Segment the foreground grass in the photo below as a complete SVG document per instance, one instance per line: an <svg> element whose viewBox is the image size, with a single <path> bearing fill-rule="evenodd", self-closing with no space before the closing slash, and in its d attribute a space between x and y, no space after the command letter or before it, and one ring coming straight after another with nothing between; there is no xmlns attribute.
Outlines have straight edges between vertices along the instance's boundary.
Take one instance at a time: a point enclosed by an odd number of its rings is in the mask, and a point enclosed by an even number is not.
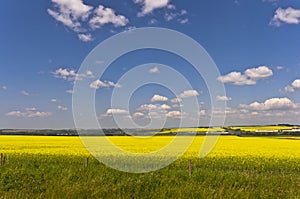
<svg viewBox="0 0 300 199"><path fill-rule="evenodd" d="M189 176L187 167L188 163L187 159L183 158L168 167L155 172L143 174L132 174L120 172L106 167L94 159L90 160L88 167L84 166L84 158L79 156L39 155L18 155L10 157L10 162L0 168L0 198L117 198L300 198L300 177L299 160L295 159L282 160L279 162L273 162L272 159L229 157L222 158L218 157L209 157L202 159L193 159L193 175Z"/></svg>
<svg viewBox="0 0 300 199"><path fill-rule="evenodd" d="M166 168L157 171L144 174L134 174L121 172L107 167L90 156L88 168L85 164L85 159L89 154L82 145L78 137L29 137L0 136L0 150L9 156L9 162L0 168L0 198L300 198L300 141L296 140L273 138L242 138L231 136L221 137L218 143L210 155L202 159L197 158L199 148L204 138L198 136L191 147L184 156ZM158 137L148 142L144 140L140 146L137 139L126 137L113 137L112 141L122 147L132 150L138 150L138 147L153 149L172 140L172 137ZM193 165L193 174L189 177L188 162L191 158Z"/></svg>

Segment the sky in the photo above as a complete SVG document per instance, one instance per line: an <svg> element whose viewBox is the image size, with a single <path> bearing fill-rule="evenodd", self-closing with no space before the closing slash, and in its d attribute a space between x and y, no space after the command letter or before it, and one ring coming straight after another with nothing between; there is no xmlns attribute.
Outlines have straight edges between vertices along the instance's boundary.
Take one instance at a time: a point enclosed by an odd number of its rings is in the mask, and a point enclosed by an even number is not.
<svg viewBox="0 0 300 199"><path fill-rule="evenodd" d="M226 116L224 125L247 125L288 123L293 124L300 124L300 2L296 0L229 0L225 1L209 0L192 0L187 2L171 0L117 0L113 1L77 0L21 1L7 0L2 2L0 9L0 128L74 128L72 99L76 82L84 81L89 82L85 89L95 92L94 100L95 116L101 127L131 127L131 122L141 127L167 127L180 125L180 120L188 121L183 126L194 126L193 120L198 119L200 127L210 125L211 115L220 116L225 112ZM199 43L206 51L214 62L219 72L214 80L216 84L223 84L226 92L212 97L203 74L198 74L191 63L174 53L156 49L143 49L130 52L113 61L100 77L96 75L105 61L99 59L86 71L79 70L91 51L101 43L121 33L132 34L137 28L154 27L171 29L184 34ZM131 94L126 91L129 82L139 82L148 78L166 79L176 84L176 89L157 84L140 84ZM228 105L223 111L212 105L212 101ZM114 98L113 92L129 95L129 99ZM108 50L113 52L129 44L121 43ZM185 86L178 80L182 77L189 82L190 87ZM140 66L137 75L133 72ZM176 76L176 70L181 76ZM126 76L135 78L130 80ZM195 109L195 101L198 105Z"/></svg>

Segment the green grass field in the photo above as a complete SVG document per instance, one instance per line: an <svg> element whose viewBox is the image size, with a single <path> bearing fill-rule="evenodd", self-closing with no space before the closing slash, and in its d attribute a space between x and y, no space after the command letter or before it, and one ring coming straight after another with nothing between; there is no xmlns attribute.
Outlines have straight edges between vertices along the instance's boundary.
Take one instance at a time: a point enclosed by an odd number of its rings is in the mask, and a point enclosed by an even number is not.
<svg viewBox="0 0 300 199"><path fill-rule="evenodd" d="M136 174L126 173L109 168L90 156L88 167L85 166L85 161L89 154L82 145L78 137L16 136L0 136L0 151L8 156L8 162L0 167L0 198L300 198L300 141L295 138L280 137L276 138L271 137L259 137L243 138L232 136L221 137L214 149L208 156L202 159L197 158L198 152L204 137L196 137L194 142L185 155L169 166L160 170L143 174ZM145 146L154 149L169 142L173 137L154 137L148 140L143 140L139 146L139 139L127 137L111 137L112 142L125 149L136 150ZM188 166L189 160L192 160L193 170L189 177Z"/></svg>

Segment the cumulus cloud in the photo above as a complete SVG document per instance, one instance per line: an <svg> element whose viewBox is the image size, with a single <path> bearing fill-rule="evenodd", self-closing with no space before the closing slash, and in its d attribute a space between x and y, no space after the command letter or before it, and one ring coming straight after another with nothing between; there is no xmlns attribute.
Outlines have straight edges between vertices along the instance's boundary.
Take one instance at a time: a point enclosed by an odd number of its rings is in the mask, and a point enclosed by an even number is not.
<svg viewBox="0 0 300 199"><path fill-rule="evenodd" d="M145 114L141 112L136 112L133 114L133 118L140 118L145 116Z"/></svg>
<svg viewBox="0 0 300 199"><path fill-rule="evenodd" d="M157 109L157 105L151 104L143 104L145 105L141 105L138 109L137 107L137 110L142 111L147 111Z"/></svg>
<svg viewBox="0 0 300 199"><path fill-rule="evenodd" d="M107 109L106 114L107 115L119 115L128 114L128 111L124 109Z"/></svg>
<svg viewBox="0 0 300 199"><path fill-rule="evenodd" d="M275 14L270 22L270 26L271 25L279 27L282 23L293 24L299 24L300 20L300 9L295 9L291 7L289 7L285 9L281 8L278 8L275 12Z"/></svg>
<svg viewBox="0 0 300 199"><path fill-rule="evenodd" d="M179 98L187 98L199 96L199 95L198 91L194 90L185 90L187 91L183 91L183 92L179 94Z"/></svg>
<svg viewBox="0 0 300 199"><path fill-rule="evenodd" d="M180 111L171 111L167 113L166 116L172 118L181 118L181 114L182 115Z"/></svg>
<svg viewBox="0 0 300 199"><path fill-rule="evenodd" d="M241 72L231 72L223 76L220 76L216 79L219 81L223 83L230 83L236 85L255 85L258 80L267 78L273 75L273 73L271 69L266 66L260 66L256 68L251 68L246 70L243 75Z"/></svg>
<svg viewBox="0 0 300 199"><path fill-rule="evenodd" d="M22 117L32 118L39 117L48 117L52 115L52 113L51 112L47 112L39 111L35 108L25 108L25 111L13 111L6 113L7 116Z"/></svg>
<svg viewBox="0 0 300 199"><path fill-rule="evenodd" d="M56 107L58 108L57 109L61 111L65 111L69 109L68 108L60 105Z"/></svg>
<svg viewBox="0 0 300 199"><path fill-rule="evenodd" d="M180 98L175 98L171 99L171 102L174 103L178 103L182 102L182 99Z"/></svg>
<svg viewBox="0 0 300 199"><path fill-rule="evenodd" d="M159 73L160 72L157 66L154 67L149 70L149 73Z"/></svg>
<svg viewBox="0 0 300 199"><path fill-rule="evenodd" d="M245 108L249 110L257 111L261 111L278 110L284 110L296 108L299 106L293 102L288 98L271 98L261 103L259 102L254 102L248 105L242 104L241 103L240 107Z"/></svg>
<svg viewBox="0 0 300 199"><path fill-rule="evenodd" d="M167 110L172 108L168 105L166 104L165 104L164 104L159 107L159 108L163 110Z"/></svg>
<svg viewBox="0 0 300 199"><path fill-rule="evenodd" d="M125 16L121 15L117 15L114 10L110 8L106 8L102 5L98 5L98 7L94 7L86 4L84 4L82 0L51 0L53 4L53 8L47 10L48 14L54 18L57 21L61 23L75 32L78 33L78 38L85 42L93 40L93 39L90 33L87 33L88 31L92 31L101 27L107 24L112 24L116 27L121 26L125 26L129 21Z"/></svg>
<svg viewBox="0 0 300 199"><path fill-rule="evenodd" d="M154 105L156 104L144 104L137 108L138 111L164 111L170 109L172 108L169 105L165 104L160 105L158 104Z"/></svg>
<svg viewBox="0 0 300 199"><path fill-rule="evenodd" d="M296 89L300 89L300 79L297 79L293 81L292 86L292 87Z"/></svg>
<svg viewBox="0 0 300 199"><path fill-rule="evenodd" d="M55 78L59 78L64 79L69 81L73 81L72 80L76 79L77 76L78 78L78 76L75 70L69 69L71 70L67 69L60 68L55 71L51 73L53 74Z"/></svg>
<svg viewBox="0 0 300 199"><path fill-rule="evenodd" d="M81 41L88 42L93 40L92 35L88 33L89 34L78 34L78 37Z"/></svg>
<svg viewBox="0 0 300 199"><path fill-rule="evenodd" d="M297 79L293 81L291 85L286 86L284 89L286 92L293 92L297 89L300 89L300 79Z"/></svg>
<svg viewBox="0 0 300 199"><path fill-rule="evenodd" d="M248 69L245 71L245 75L249 77L253 80L255 80L264 79L269 77L273 75L273 74L272 70L265 66L260 66L260 67Z"/></svg>
<svg viewBox="0 0 300 199"><path fill-rule="evenodd" d="M232 98L225 96L217 96L216 99L218 101L228 101L232 100Z"/></svg>
<svg viewBox="0 0 300 199"><path fill-rule="evenodd" d="M286 92L293 92L296 90L291 86L289 85L285 87L284 90Z"/></svg>
<svg viewBox="0 0 300 199"><path fill-rule="evenodd" d="M125 16L121 15L117 15L113 9L109 8L105 8L104 6L100 5L94 10L94 15L89 22L89 24L93 29L97 29L101 27L106 24L110 23L114 25L116 27L122 26L126 26L126 25L129 21Z"/></svg>
<svg viewBox="0 0 300 199"><path fill-rule="evenodd" d="M109 81L106 81L97 80L93 81L90 85L89 84L90 88L96 89L103 88L107 88L111 87L120 88L121 86L120 84Z"/></svg>
<svg viewBox="0 0 300 199"><path fill-rule="evenodd" d="M83 3L82 0L51 0L54 5L55 10L47 9L49 15L50 15L56 20L62 23L66 26L77 32L78 31L79 31L81 27L81 23L79 22L87 20L88 17L90 13L93 8L92 6L89 6Z"/></svg>
<svg viewBox="0 0 300 199"><path fill-rule="evenodd" d="M168 101L168 98L167 97L155 94L151 99L151 102L163 102Z"/></svg>
<svg viewBox="0 0 300 199"><path fill-rule="evenodd" d="M73 69L60 68L53 72L52 73L56 79L57 78L63 79L68 81L81 80L84 78L94 78L92 71L89 71L89 70L84 73L80 74L78 73Z"/></svg>
<svg viewBox="0 0 300 199"><path fill-rule="evenodd" d="M249 79L248 78L247 76L242 74L239 72L231 72L226 75L217 77L217 80L223 83L230 83L236 85L253 85L257 83L253 80Z"/></svg>
<svg viewBox="0 0 300 199"><path fill-rule="evenodd" d="M206 110L200 110L198 114L201 116L203 116L207 115L207 114Z"/></svg>
<svg viewBox="0 0 300 199"><path fill-rule="evenodd" d="M169 0L134 0L134 3L142 5L142 10L139 14L138 12L138 16L143 16L148 14L152 12L153 10L161 8L166 7L169 5Z"/></svg>

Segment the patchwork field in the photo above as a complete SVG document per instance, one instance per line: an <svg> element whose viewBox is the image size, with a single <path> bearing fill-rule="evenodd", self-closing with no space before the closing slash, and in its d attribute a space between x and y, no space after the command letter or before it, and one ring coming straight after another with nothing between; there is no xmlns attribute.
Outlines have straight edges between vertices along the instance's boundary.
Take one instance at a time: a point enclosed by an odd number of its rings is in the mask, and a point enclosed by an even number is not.
<svg viewBox="0 0 300 199"><path fill-rule="evenodd" d="M92 157L82 144L79 137L43 136L0 136L0 151L6 158L4 165L0 167L0 198L140 198L253 198L300 198L300 140L296 137L249 137L221 136L217 144L209 155L203 159L198 158L201 145L205 137L197 135L193 143L183 156L168 167L155 171L143 174L136 174L126 173L109 168ZM122 149L134 152L150 152L158 150L172 141L175 138L171 136L140 138L125 136L114 136L109 138L111 142ZM192 160L192 176L189 175L189 160ZM85 160L89 157L88 166Z"/></svg>

